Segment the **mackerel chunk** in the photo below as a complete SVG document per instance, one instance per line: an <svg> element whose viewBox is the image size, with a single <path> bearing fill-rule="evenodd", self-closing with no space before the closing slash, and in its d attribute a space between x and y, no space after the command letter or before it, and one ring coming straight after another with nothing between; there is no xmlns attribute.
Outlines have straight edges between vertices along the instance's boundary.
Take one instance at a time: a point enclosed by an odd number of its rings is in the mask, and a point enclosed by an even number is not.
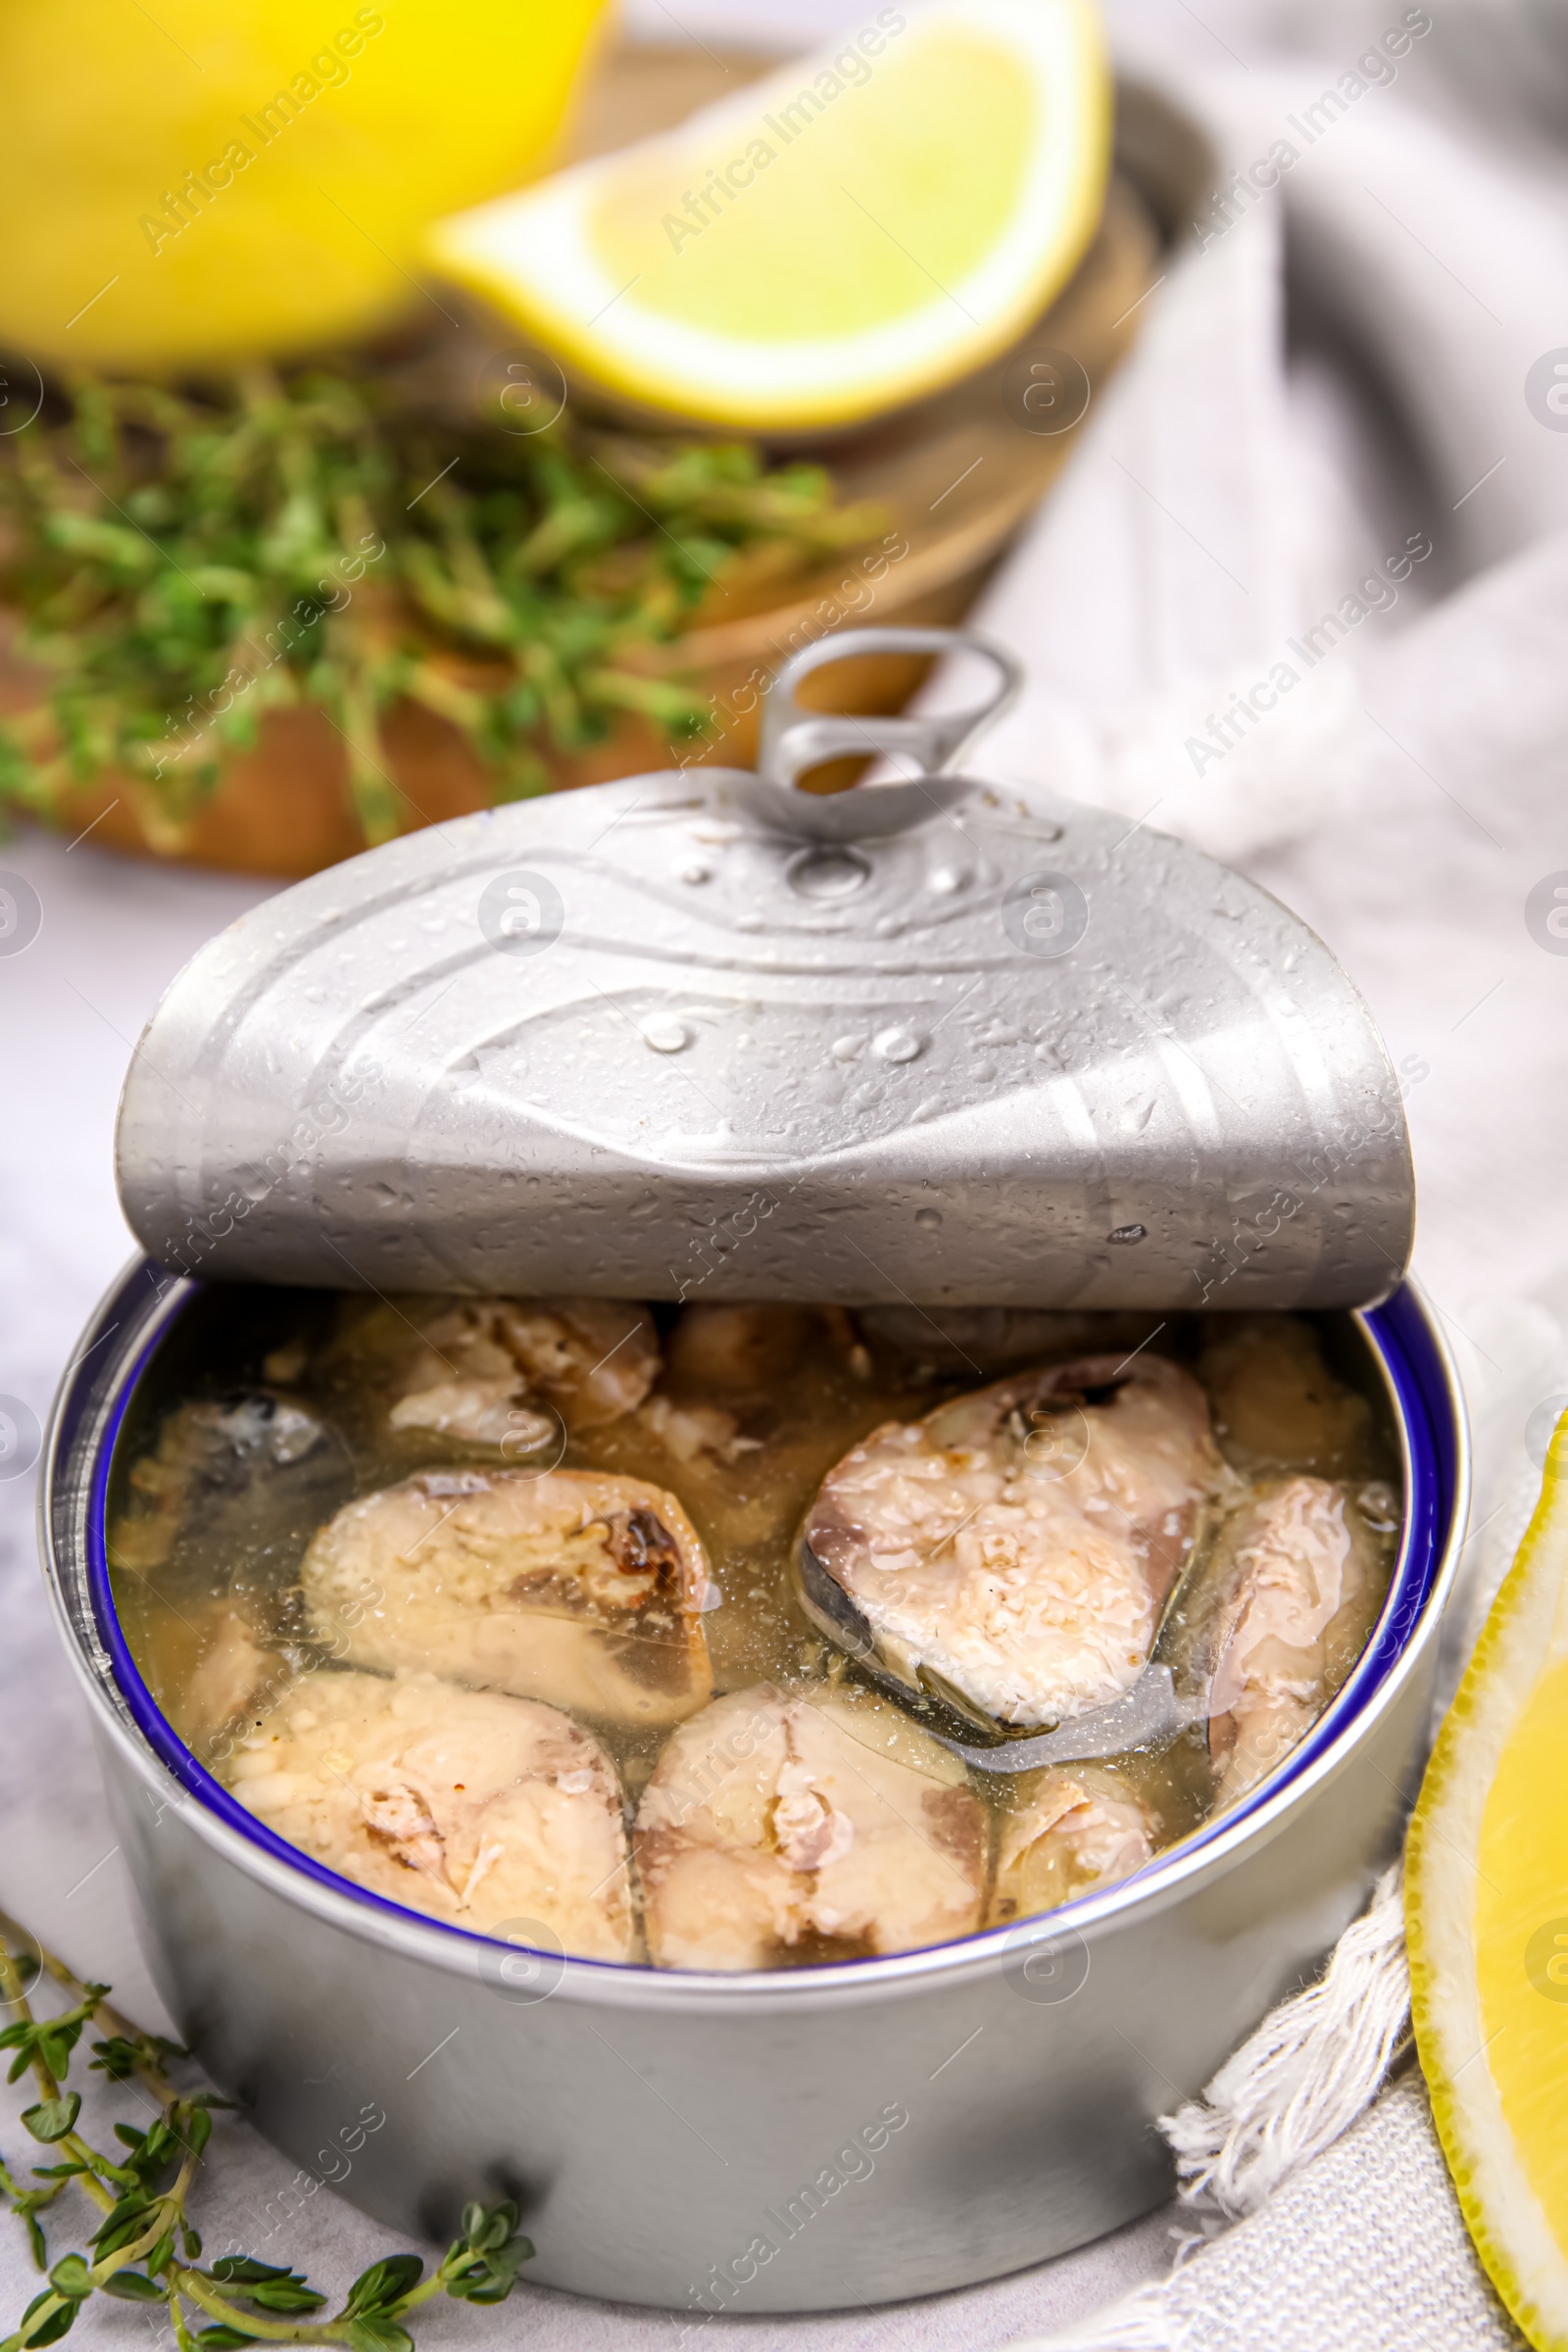
<svg viewBox="0 0 1568 2352"><path fill-rule="evenodd" d="M988 1875L986 1817L957 1761L888 1704L851 1701L819 1688L800 1696L764 1685L720 1698L673 1735L642 1797L635 1841L650 1955L663 1967L735 1971L905 1951L967 1935L979 1925Z"/></svg>
<svg viewBox="0 0 1568 2352"><path fill-rule="evenodd" d="M1078 1896L1127 1877L1151 1860L1156 1848L1156 1824L1140 1794L1105 1771L1081 1765L1048 1770L1033 1779L1003 1822L990 1924L999 1925L1048 1912Z"/></svg>
<svg viewBox="0 0 1568 2352"><path fill-rule="evenodd" d="M1281 1762L1320 1715L1371 1632L1387 1582L1376 1544L1347 1484L1299 1475L1286 1480L1233 1513L1220 1532L1204 1580L1210 1598L1195 1637L1200 1660L1209 1677L1209 1746L1217 1777L1219 1806L1234 1804Z"/></svg>
<svg viewBox="0 0 1568 2352"><path fill-rule="evenodd" d="M164 1416L156 1446L136 1459L128 1480L128 1508L117 1516L111 1543L111 1566L145 1576L176 1560L196 1530L210 1546L219 1530L219 1547L252 1521L259 1501L286 1494L295 1507L326 1509L343 1491L347 1458L327 1424L295 1400L268 1391L257 1391L225 1401L187 1402Z"/></svg>
<svg viewBox="0 0 1568 2352"><path fill-rule="evenodd" d="M1128 1689L1148 1660L1164 1599L1191 1553L1202 1509L1226 1481L1201 1389L1178 1365L1148 1355L1130 1361L1101 1356L1012 1377L950 1402L913 1424L886 1423L844 1457L823 1482L804 1529L808 1547L863 1619L881 1663L912 1688L945 1688L971 1711L1012 1726L1055 1724L1110 1702Z"/></svg>
<svg viewBox="0 0 1568 2352"><path fill-rule="evenodd" d="M314 1538L300 1572L311 1630L340 1660L384 1671L420 1670L630 1726L662 1727L696 1711L709 1697L712 1680L700 1614L710 1582L707 1556L695 1530L674 1495L644 1480L592 1473L469 1470L420 1474L348 1505Z"/></svg>
<svg viewBox="0 0 1568 2352"><path fill-rule="evenodd" d="M614 1768L594 1737L554 1708L512 1696L463 1690L428 1675L393 1678L324 1669L299 1679L240 1740L226 1772L234 1796L279 1837L332 1870L382 1896L455 1925L523 1942L535 1929L570 1954L625 1961L636 1953L622 1802Z"/></svg>
<svg viewBox="0 0 1568 2352"><path fill-rule="evenodd" d="M504 1298L464 1302L448 1308L421 1327L422 1345L388 1414L391 1429L427 1431L465 1444L494 1446L514 1462L534 1456L564 1427L576 1431L618 1421L642 1403L660 1373L658 1337L647 1309L633 1302L568 1298L522 1300Z"/></svg>

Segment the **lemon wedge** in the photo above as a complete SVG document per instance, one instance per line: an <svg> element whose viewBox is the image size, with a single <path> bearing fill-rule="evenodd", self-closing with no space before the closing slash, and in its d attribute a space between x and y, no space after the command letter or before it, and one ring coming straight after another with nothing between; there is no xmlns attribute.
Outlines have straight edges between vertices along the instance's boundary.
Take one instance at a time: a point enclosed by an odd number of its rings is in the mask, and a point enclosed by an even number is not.
<svg viewBox="0 0 1568 2352"><path fill-rule="evenodd" d="M749 85L668 132L436 224L425 247L435 267L489 302L591 384L641 407L761 431L855 423L956 380L1019 338L1073 271L1101 216L1108 159L1110 92L1098 17L1088 0L937 0L925 8L882 8L843 42Z"/></svg>
<svg viewBox="0 0 1568 2352"><path fill-rule="evenodd" d="M1568 2352L1568 1420L1563 1418L1548 1453L1541 1501L1436 1745L1411 1827L1406 1895L1415 2029L1438 2128L1471 2234L1497 2291L1537 2352Z"/></svg>

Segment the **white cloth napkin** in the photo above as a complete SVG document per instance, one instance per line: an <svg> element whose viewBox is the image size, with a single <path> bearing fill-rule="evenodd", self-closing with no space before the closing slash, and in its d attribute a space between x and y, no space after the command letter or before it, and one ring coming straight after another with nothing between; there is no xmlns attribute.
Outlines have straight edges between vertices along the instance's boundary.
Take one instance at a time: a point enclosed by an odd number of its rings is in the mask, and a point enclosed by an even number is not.
<svg viewBox="0 0 1568 2352"><path fill-rule="evenodd" d="M1546 920L1568 859L1562 782L1568 743L1568 439L1544 394L1565 350L1563 165L1539 100L1568 73L1568 21L1519 10L1444 9L1401 62L1400 88L1354 71L1383 28L1367 10L1343 8L1312 22L1313 58L1202 72L1165 60L1163 78L1208 127L1230 175L1285 138L1299 150L1271 190L1200 216L1064 482L973 617L1024 657L1030 687L984 751L989 767L1058 787L1188 839L1250 872L1305 915L1366 993L1403 1079L1421 1194L1416 1266L1459 1358L1477 1434L1477 1511L1442 1681L1449 1690L1534 1502L1546 1437L1568 1399L1563 1220L1568 958ZM1427 2344L1518 2345L1470 2247L1417 2079L1389 2091L1348 2136L1217 2245L1071 2339L1106 2352L1257 2344L1388 2352ZM1300 130L1325 89L1346 94L1309 146ZM1258 31L1234 12L1225 38Z"/></svg>

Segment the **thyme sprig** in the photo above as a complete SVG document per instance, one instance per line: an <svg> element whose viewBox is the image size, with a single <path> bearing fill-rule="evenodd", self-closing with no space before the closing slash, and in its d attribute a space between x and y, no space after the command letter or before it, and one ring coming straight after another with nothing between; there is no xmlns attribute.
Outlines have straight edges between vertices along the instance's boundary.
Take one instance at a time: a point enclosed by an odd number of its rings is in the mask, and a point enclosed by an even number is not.
<svg viewBox="0 0 1568 2352"><path fill-rule="evenodd" d="M632 711L673 740L701 730L705 710L691 686L653 672L646 649L668 644L725 582L800 574L886 524L878 510L840 507L824 470L800 462L771 468L748 446L649 440L588 426L569 412L526 435L415 398L395 372L349 361L281 372L258 366L195 389L84 377L58 389L39 418L0 443L0 598L21 610L18 651L53 676L28 709L0 727L0 800L50 816L63 796L110 772L123 779L154 846L175 847L232 753L252 747L267 711L312 704L342 736L353 805L368 841L407 824L382 732L398 702L418 704L455 725L478 757L497 801L548 789L547 752L580 753Z"/></svg>
<svg viewBox="0 0 1568 2352"><path fill-rule="evenodd" d="M58 2162L28 2167L35 2188L0 2159L0 2190L24 2221L35 2262L47 2281L0 2344L0 2352L30 2352L61 2340L93 2295L167 2308L177 2352L218 2352L257 2344L339 2345L356 2352L412 2352L411 2315L438 2294L485 2306L505 2301L532 2251L513 2203L465 2206L461 2233L427 2278L423 2259L412 2253L386 2256L359 2276L335 2315L302 2271L241 2255L224 2255L202 2267L202 2241L188 2211L217 2110L233 2104L211 2093L180 2091L168 2071L187 2054L164 2037L143 2033L109 2007L107 1985L78 1980L51 1953L36 1960L24 1948L31 1940L5 1921L0 1945L0 2000L14 2015L0 2041L12 2054L11 2082L30 2069L41 2096L20 2119L32 2138L56 2153ZM136 2078L158 2105L150 2127L116 2123L117 2153L96 2149L77 2132L81 2094L64 2087L74 2050L90 2025L109 2029L92 2046L91 2067L117 2082ZM84 2251L68 2251L51 2263L40 2217L74 2182L100 2216ZM64 2014L35 2019L25 1989L42 1970L75 1997Z"/></svg>

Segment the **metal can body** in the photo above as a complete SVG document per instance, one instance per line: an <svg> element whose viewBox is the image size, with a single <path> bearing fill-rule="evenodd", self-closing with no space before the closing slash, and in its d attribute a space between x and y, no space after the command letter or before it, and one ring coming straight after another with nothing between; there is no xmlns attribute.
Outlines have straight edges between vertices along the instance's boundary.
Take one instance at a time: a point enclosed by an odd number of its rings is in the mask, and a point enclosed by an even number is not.
<svg viewBox="0 0 1568 2352"><path fill-rule="evenodd" d="M112 1804L160 1987L216 2081L248 2101L259 2128L302 2168L400 2230L441 2234L469 2195L515 2195L540 2253L528 2276L563 2288L692 2314L800 2312L913 2296L997 2277L1085 2242L1168 2194L1170 2161L1153 2120L1196 2091L1273 2002L1308 1976L1396 1850L1427 1747L1439 1621L1463 1539L1468 1445L1450 1364L1419 1298L1407 1289L1359 1319L1391 1393L1405 1454L1406 1530L1388 1603L1367 1650L1320 1723L1257 1794L1131 1880L1048 1917L927 1951L815 1969L728 1978L524 1955L381 1903L284 1849L179 1749L140 1684L109 1603L103 1529L109 1457L131 1389L189 1292L138 1266L104 1304L58 1402L43 1501L45 1559L65 1638L89 1691Z"/></svg>

